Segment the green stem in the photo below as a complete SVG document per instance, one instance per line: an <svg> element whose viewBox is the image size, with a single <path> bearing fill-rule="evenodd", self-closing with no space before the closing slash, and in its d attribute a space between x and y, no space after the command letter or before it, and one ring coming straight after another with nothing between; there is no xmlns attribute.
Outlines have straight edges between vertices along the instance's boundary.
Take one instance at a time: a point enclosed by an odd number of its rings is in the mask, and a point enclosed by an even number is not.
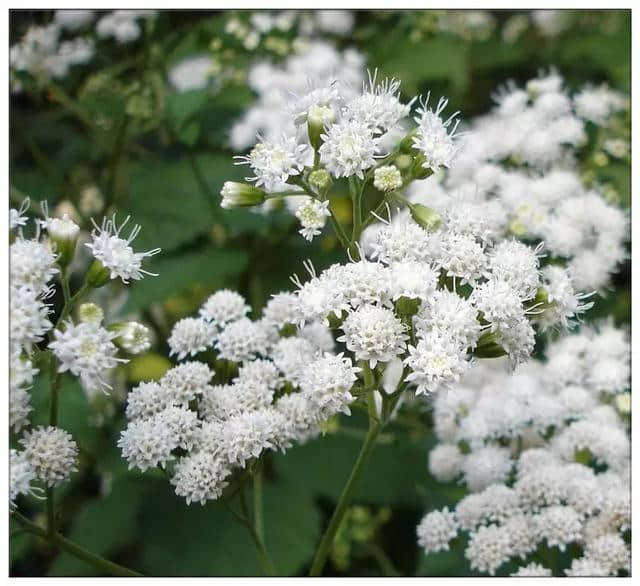
<svg viewBox="0 0 640 586"><path fill-rule="evenodd" d="M60 315L56 323L55 330L66 319L73 308L82 297L90 290L90 287L86 282L70 299L68 302L66 302Z"/></svg>
<svg viewBox="0 0 640 586"><path fill-rule="evenodd" d="M377 422L372 422L360 452L351 472L348 480L343 490L328 526L321 540L315 555L309 574L311 576L320 576L324 567L336 534L347 510L350 504L353 494L374 446L377 438L382 428L381 424Z"/></svg>
<svg viewBox="0 0 640 586"><path fill-rule="evenodd" d="M264 522L263 499L263 493L262 470L259 462L254 474L253 479L254 520L254 525L256 533L261 542L264 543Z"/></svg>
<svg viewBox="0 0 640 586"><path fill-rule="evenodd" d="M51 544L96 568L107 574L114 576L129 577L139 577L143 575L123 566L119 565L89 551L58 533L51 535L46 530L30 521L17 512L13 512L12 516L18 522L29 532L42 538L48 540Z"/></svg>
<svg viewBox="0 0 640 586"><path fill-rule="evenodd" d="M366 228L372 223L377 220L376 216L380 216L380 215L384 210L388 203L386 195L380 204L376 208L374 211L369 213L366 219L364 219L362 226L362 231Z"/></svg>
<svg viewBox="0 0 640 586"><path fill-rule="evenodd" d="M87 127L92 128L93 124L90 116L80 107L78 103L71 98L62 87L50 81L48 85L48 88L53 98L66 108L71 113L84 123Z"/></svg>
<svg viewBox="0 0 640 586"><path fill-rule="evenodd" d="M332 209L330 204L329 206L330 217L329 218L333 228L341 244L345 250L349 250L350 243L345 231L341 224L335 215L334 211Z"/></svg>
<svg viewBox="0 0 640 586"><path fill-rule="evenodd" d="M127 131L131 120L129 116L125 115L125 117L122 121L118 130L115 141L113 154L111 160L107 185L107 193L111 204L115 203L117 199L117 178L119 169L123 154Z"/></svg>
<svg viewBox="0 0 640 586"><path fill-rule="evenodd" d="M275 576L277 573L274 565L265 548L263 543L249 520L243 515L234 510L228 503L222 501L223 504L228 511L233 515L234 519L244 526L247 530L255 546L259 561L265 574L271 576Z"/></svg>
<svg viewBox="0 0 640 586"><path fill-rule="evenodd" d="M395 567L390 559L381 547L374 543L370 543L367 548L373 557L374 557L385 577L398 577L402 575Z"/></svg>
<svg viewBox="0 0 640 586"><path fill-rule="evenodd" d="M201 192L204 196L210 208L212 218L217 218L219 210L218 203L218 197L210 188L195 155L193 151L189 149L187 156L191 169Z"/></svg>

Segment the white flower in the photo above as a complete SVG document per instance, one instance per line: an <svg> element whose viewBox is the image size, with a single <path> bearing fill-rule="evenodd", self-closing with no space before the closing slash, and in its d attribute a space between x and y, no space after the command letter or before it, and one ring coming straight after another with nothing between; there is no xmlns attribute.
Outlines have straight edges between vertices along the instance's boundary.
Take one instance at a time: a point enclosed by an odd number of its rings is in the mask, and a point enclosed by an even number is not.
<svg viewBox="0 0 640 586"><path fill-rule="evenodd" d="M605 569L607 575L616 575L618 570L630 571L630 552L628 547L621 536L616 534L607 534L587 542L585 549L585 557L591 560Z"/></svg>
<svg viewBox="0 0 640 586"><path fill-rule="evenodd" d="M417 527L418 543L424 550L426 554L440 551L449 550L449 542L457 536L458 530L458 524L454 514L447 508L440 511L433 511L425 516Z"/></svg>
<svg viewBox="0 0 640 586"><path fill-rule="evenodd" d="M610 575L606 568L608 564L602 565L597 561L586 557L581 558L577 558L573 560L570 569L565 570L565 574L570 577L604 577Z"/></svg>
<svg viewBox="0 0 640 586"><path fill-rule="evenodd" d="M580 541L582 525L580 518L576 511L570 507L566 506L553 506L543 510L536 518L536 528L539 541L545 539L549 547L557 547L563 552L567 545L572 542Z"/></svg>
<svg viewBox="0 0 640 586"><path fill-rule="evenodd" d="M71 10L65 9L63 10L56 10L54 16L54 22L62 28L70 31L74 31L84 27L92 21L94 17L94 11L90 10Z"/></svg>
<svg viewBox="0 0 640 586"><path fill-rule="evenodd" d="M205 55L190 56L173 65L168 72L168 77L173 87L180 92L184 92L206 88L213 72L213 61L210 55Z"/></svg>
<svg viewBox="0 0 640 586"><path fill-rule="evenodd" d="M60 363L59 372L69 371L76 376L79 376L84 387L89 393L98 390L111 389L110 385L104 380L107 372L121 362L129 362L125 359L116 358L117 348L112 341L118 334L107 331L98 324L88 322L76 324L68 320L64 325L64 329L55 329L54 334L54 341L48 345Z"/></svg>
<svg viewBox="0 0 640 586"><path fill-rule="evenodd" d="M299 207L295 213L295 215L300 221L302 228L299 232L306 240L311 241L313 237L320 234L326 223L326 219L330 216L330 212L328 208L330 201L326 200L322 202L308 197L308 200Z"/></svg>
<svg viewBox="0 0 640 586"><path fill-rule="evenodd" d="M32 288L37 292L43 291L47 288L47 284L60 270L55 266L56 256L48 243L35 240L26 240L20 237L10 246L10 257L9 261L10 269L10 283L14 286L27 286Z"/></svg>
<svg viewBox="0 0 640 586"><path fill-rule="evenodd" d="M538 267L539 263L537 251L519 242L511 240L504 240L497 245L490 251L488 267L493 277L505 281L515 289L521 297L525 299L535 295L539 285Z"/></svg>
<svg viewBox="0 0 640 586"><path fill-rule="evenodd" d="M199 451L180 458L176 464L171 482L175 487L176 495L185 497L187 504L198 501L202 506L209 500L214 500L220 497L224 488L228 484L225 480L231 472L227 464L220 459L207 452Z"/></svg>
<svg viewBox="0 0 640 586"><path fill-rule="evenodd" d="M291 292L281 292L273 295L267 302L263 310L264 320L270 325L280 328L287 324L293 324L298 321L298 317L296 313L296 307L297 297L295 293Z"/></svg>
<svg viewBox="0 0 640 586"><path fill-rule="evenodd" d="M440 238L440 252L438 258L438 264L446 270L447 276L459 279L461 285L468 284L474 285L485 273L488 261L481 244L479 244L473 236L448 232Z"/></svg>
<svg viewBox="0 0 640 586"><path fill-rule="evenodd" d="M416 386L416 394L430 394L448 386L459 379L469 366L463 349L457 340L442 335L437 331L432 331L419 338L415 346L409 345L409 356L405 359L405 363L412 371L407 375L406 380Z"/></svg>
<svg viewBox="0 0 640 586"><path fill-rule="evenodd" d="M397 301L399 298L404 297L425 301L431 298L435 291L438 277L437 273L428 265L414 261L404 261L402 262L395 262L390 265L391 276L390 277L390 295L392 300Z"/></svg>
<svg viewBox="0 0 640 586"><path fill-rule="evenodd" d="M303 169L308 145L298 144L295 137L283 135L278 141L263 141L256 144L248 156L236 156L236 165L246 164L250 166L255 176L247 178L248 181L255 181L257 187L263 186L268 191L276 190L292 176L298 176Z"/></svg>
<svg viewBox="0 0 640 586"><path fill-rule="evenodd" d="M546 328L556 325L566 328L572 325L569 319L574 318L593 307L593 302L583 303L584 299L588 297L593 293L582 294L575 292L570 276L567 270L555 265L549 265L542 270L544 290L545 288L551 306L545 309L538 318L542 326Z"/></svg>
<svg viewBox="0 0 640 586"><path fill-rule="evenodd" d="M33 409L30 404L30 394L24 388L20 388L10 389L9 394L9 425L13 430L15 432L19 432L22 427L28 425L28 418L29 414Z"/></svg>
<svg viewBox="0 0 640 586"><path fill-rule="evenodd" d="M451 482L460 474L464 457L457 445L453 444L442 443L435 446L429 453L429 470L434 477L440 482Z"/></svg>
<svg viewBox="0 0 640 586"><path fill-rule="evenodd" d="M509 533L505 528L492 525L479 527L477 531L470 534L469 543L465 551L465 555L469 561L472 569L476 569L481 572L486 572L493 576L498 568L511 557L512 551Z"/></svg>
<svg viewBox="0 0 640 586"><path fill-rule="evenodd" d="M268 343L265 332L257 322L253 322L247 318L242 318L227 325L225 329L218 335L215 346L220 358L236 362L241 362L254 358L260 354L265 354L267 349Z"/></svg>
<svg viewBox="0 0 640 586"><path fill-rule="evenodd" d="M179 360L183 359L187 356L194 356L200 352L204 352L207 348L212 346L216 337L215 327L210 323L203 319L191 318L184 318L175 323L168 341L170 349L170 355L176 354Z"/></svg>
<svg viewBox="0 0 640 586"><path fill-rule="evenodd" d="M347 118L360 121L376 132L383 133L397 126L399 122L409 114L412 102L406 105L401 104L398 97L400 88L400 81L393 79L384 79L381 83L376 84L377 70L373 75L369 74L368 88L364 83L362 94L356 97L347 104L344 114Z"/></svg>
<svg viewBox="0 0 640 586"><path fill-rule="evenodd" d="M140 354L151 348L151 332L148 327L138 322L132 321L123 323L122 326L114 330L118 336L114 339L120 347L131 354Z"/></svg>
<svg viewBox="0 0 640 586"><path fill-rule="evenodd" d="M243 363L239 370L237 382L245 383L252 387L265 386L270 390L274 390L280 386L282 382L277 368L274 363L268 360L259 359Z"/></svg>
<svg viewBox="0 0 640 586"><path fill-rule="evenodd" d="M172 368L166 372L160 381L160 383L167 391L172 400L175 404L187 406L197 395L201 395L207 388L214 373L206 363L195 361L188 361Z"/></svg>
<svg viewBox="0 0 640 586"><path fill-rule="evenodd" d="M378 146L379 139L375 138L369 126L363 121L356 119L350 119L331 125L321 136L323 143L320 148L321 161L326 167L328 171L338 178L356 176L363 180L364 172L375 164L375 156Z"/></svg>
<svg viewBox="0 0 640 586"><path fill-rule="evenodd" d="M10 449L9 458L9 471L10 475L9 486L9 492L10 508L15 508L15 499L22 494L26 495L34 493L34 488L30 485L36 478L36 473L25 452L19 452L14 449Z"/></svg>
<svg viewBox="0 0 640 586"><path fill-rule="evenodd" d="M405 332L406 328L391 310L373 305L363 305L348 315L341 326L344 335L336 339L339 341L344 342L349 350L354 352L356 360L367 360L371 368L375 367L378 362L387 362L404 351L408 337Z"/></svg>
<svg viewBox="0 0 640 586"><path fill-rule="evenodd" d="M371 257L382 262L388 264L392 262L413 261L423 262L431 258L433 246L428 233L416 223L407 218L400 221L395 221L383 227L376 233L375 242L371 244L372 252Z"/></svg>
<svg viewBox="0 0 640 586"><path fill-rule="evenodd" d="M477 318L477 310L468 300L448 290L436 290L421 307L414 319L414 323L417 335L421 337L425 336L431 331L453 340L457 340L462 348L474 348L481 332L482 328Z"/></svg>
<svg viewBox="0 0 640 586"><path fill-rule="evenodd" d="M385 165L375 169L374 174L374 179L373 184L376 189L383 192L390 192L399 189L403 185L402 177L399 170L393 165Z"/></svg>
<svg viewBox="0 0 640 586"><path fill-rule="evenodd" d="M128 393L127 397L126 416L129 420L146 419L162 411L171 405L172 401L172 397L170 392L166 387L154 382L141 382Z"/></svg>
<svg viewBox="0 0 640 586"><path fill-rule="evenodd" d="M241 295L234 291L227 289L223 289L216 292L209 297L200 309L199 313L205 319L222 328L227 324L231 322L236 321L246 316L250 309L245 300Z"/></svg>
<svg viewBox="0 0 640 586"><path fill-rule="evenodd" d="M424 168L429 169L435 172L442 167L450 167L452 163L458 148L454 140L460 136L456 132L459 122L456 112L443 122L440 115L447 106L448 100L441 97L434 112L428 106L429 94L418 111L419 116L414 119L418 124L418 128L413 140L414 148L421 152L425 159L422 164Z"/></svg>
<svg viewBox="0 0 640 586"><path fill-rule="evenodd" d="M316 87L300 97L294 95L295 99L289 106L288 109L292 115L295 124L300 125L312 121L316 121L324 125L334 123L343 98L340 94L338 82L334 82L327 86Z"/></svg>
<svg viewBox="0 0 640 586"><path fill-rule="evenodd" d="M151 18L155 16L155 11L149 10L114 10L101 18L97 23L96 28L96 32L99 37L105 38L112 37L120 44L126 44L134 41L139 38L141 31L139 24L135 20L139 18Z"/></svg>
<svg viewBox="0 0 640 586"><path fill-rule="evenodd" d="M309 362L315 359L318 353L316 348L306 339L298 337L287 337L280 340L271 351L271 355L275 364L283 374L285 379L297 385L299 380L304 374L304 370Z"/></svg>
<svg viewBox="0 0 640 586"><path fill-rule="evenodd" d="M78 451L77 445L69 433L59 428L51 426L47 427L41 426L25 432L23 436L19 441L24 448L24 454L36 473L37 478L49 487L57 486L69 478L70 474L76 470Z"/></svg>
<svg viewBox="0 0 640 586"><path fill-rule="evenodd" d="M492 445L488 445L473 451L467 455L463 464L462 469L464 476L465 482L470 490L476 492L482 490L492 484L497 483L504 482L512 468L513 464L507 449L498 447Z"/></svg>
<svg viewBox="0 0 640 586"><path fill-rule="evenodd" d="M172 452L177 446L176 439L171 428L163 423L161 417L162 411L147 419L138 419L130 421L126 429L122 432L117 444L121 449L122 455L129 463L129 469L136 467L143 472L150 468L158 466L165 466L168 461L174 459Z"/></svg>
<svg viewBox="0 0 640 586"><path fill-rule="evenodd" d="M49 306L44 304L38 291L26 286L15 287L11 285L10 292L10 343L13 348L23 348L29 352L33 345L41 340L46 332L52 327L52 323L48 320Z"/></svg>
<svg viewBox="0 0 640 586"><path fill-rule="evenodd" d="M134 252L130 245L139 233L141 229L139 225L135 225L126 239L120 237L121 232L129 221L130 215L124 221L119 228L116 223L115 213L111 220L103 219L102 225L98 227L94 221L94 229L91 234L93 242L84 244L92 251L93 256L109 271L111 279L120 278L125 284L131 279L137 280L142 279L143 275L158 276L142 269L142 262L144 258L153 256L162 251L158 248L140 253Z"/></svg>
<svg viewBox="0 0 640 586"><path fill-rule="evenodd" d="M321 417L325 419L340 412L350 414L348 406L354 399L350 391L357 378L357 374L361 369L353 366L351 359L344 357L342 353L335 355L326 352L323 357L317 359L306 366L300 376L300 387L303 393L307 394L317 406Z"/></svg>
<svg viewBox="0 0 640 586"><path fill-rule="evenodd" d="M551 577L552 573L550 569L543 566L535 562L532 562L526 566L522 566L514 573L510 574L510 576L515 577Z"/></svg>
<svg viewBox="0 0 640 586"><path fill-rule="evenodd" d="M624 104L624 100L621 95L608 88L605 84L596 88L587 86L574 96L574 102L576 113L582 118L600 125L604 124L609 115L614 112L623 108Z"/></svg>

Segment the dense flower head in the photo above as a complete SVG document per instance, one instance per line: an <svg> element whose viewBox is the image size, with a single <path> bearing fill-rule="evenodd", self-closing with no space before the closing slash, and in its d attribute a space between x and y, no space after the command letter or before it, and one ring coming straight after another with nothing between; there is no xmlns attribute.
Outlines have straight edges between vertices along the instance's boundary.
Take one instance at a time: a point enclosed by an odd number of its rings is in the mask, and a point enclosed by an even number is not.
<svg viewBox="0 0 640 586"><path fill-rule="evenodd" d="M210 296L205 302L200 309L200 315L207 320L222 328L227 324L242 318L249 312L250 308L242 295L234 291L227 289L221 289Z"/></svg>
<svg viewBox="0 0 640 586"><path fill-rule="evenodd" d="M179 360L183 359L187 356L194 356L200 352L204 352L209 347L213 345L216 335L215 326L205 319L199 318L184 318L175 323L168 341L171 355L176 354Z"/></svg>
<svg viewBox="0 0 640 586"><path fill-rule="evenodd" d="M10 280L13 286L28 286L37 292L44 291L47 287L47 283L60 271L55 265L57 257L48 242L21 238L19 237L10 247Z"/></svg>
<svg viewBox="0 0 640 586"><path fill-rule="evenodd" d="M509 559L523 564L515 575L547 572L523 563L528 555L542 546L563 551L573 544L581 545L584 556L573 560L567 575L614 575L629 568L629 548L622 535L630 528L630 436L622 415L609 404L611 395L622 391L628 383L628 334L606 322L595 328L583 328L581 332L563 337L547 346L547 362L533 361L510 374L500 364L478 366L446 395L438 394L434 402L434 422L439 442L430 454L429 469L436 479L445 482L462 481L471 493L460 500L455 509L456 520L462 530L470 532L465 555L473 568L493 575ZM610 360L627 378L626 384L614 383L613 391L590 383L600 360ZM570 376L559 376L567 370Z"/></svg>
<svg viewBox="0 0 640 586"><path fill-rule="evenodd" d="M13 348L23 348L29 352L34 344L41 341L47 331L53 327L49 318L50 308L43 300L39 292L27 286L15 286L11 285L10 292L10 343Z"/></svg>
<svg viewBox="0 0 640 586"><path fill-rule="evenodd" d="M370 127L360 119L349 119L331 126L321 136L323 143L319 150L321 157L321 161L336 178L356 176L363 180L365 171L374 165L377 152L379 139L375 137Z"/></svg>
<svg viewBox="0 0 640 586"><path fill-rule="evenodd" d="M72 472L76 471L78 450L77 446L71 435L62 429L53 426L45 427L40 426L25 432L19 442L24 448L24 455L34 470L36 477L48 487L56 486L67 480Z"/></svg>

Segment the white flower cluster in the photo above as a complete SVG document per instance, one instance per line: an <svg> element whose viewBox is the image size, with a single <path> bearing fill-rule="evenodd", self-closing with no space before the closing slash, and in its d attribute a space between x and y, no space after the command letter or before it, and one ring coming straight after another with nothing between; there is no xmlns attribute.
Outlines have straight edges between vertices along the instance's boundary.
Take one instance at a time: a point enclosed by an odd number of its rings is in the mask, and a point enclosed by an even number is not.
<svg viewBox="0 0 640 586"><path fill-rule="evenodd" d="M59 79L65 77L72 66L83 64L91 60L94 54L93 42L90 38L81 36L66 40L60 38L64 28L69 28L66 23L55 19L51 23L43 26L32 26L26 31L21 40L10 48L10 65L14 71L27 72L36 77L51 78ZM11 88L19 91L21 85L17 83Z"/></svg>
<svg viewBox="0 0 640 586"><path fill-rule="evenodd" d="M282 134L295 135L296 129L288 109L292 94L296 96L303 96L308 92L310 83L319 88L328 86L336 79L342 80L342 93L349 92L348 98L357 96L357 88L364 79L364 57L352 48L341 53L328 43L320 41L314 41L302 47L299 51L278 64L266 61L257 63L250 68L247 79L248 86L257 94L257 99L241 118L233 125L230 135L230 145L236 151L242 151L255 144L256 135L260 134L266 141L277 140Z"/></svg>
<svg viewBox="0 0 640 586"><path fill-rule="evenodd" d="M630 528L630 440L627 422L630 352L628 334L606 322L597 329L584 329L581 333L558 339L547 348L547 362L531 362L512 375L496 367L479 366L460 385L436 397L433 415L435 432L439 440L429 457L429 471L442 483L461 479L472 493L458 501L454 511L431 511L418 526L418 539L427 554L449 548L449 542L461 532L469 537L465 555L473 569L493 575L507 560L532 562L520 569L518 575L550 575L550 569L533 564L531 558L540 547L564 549L573 544L582 552L565 571L570 576L594 575L607 576L630 570L630 552L624 536Z"/></svg>
<svg viewBox="0 0 640 586"><path fill-rule="evenodd" d="M509 84L496 95L497 105L491 113L470 122L470 135L442 185L434 178L413 183L409 188L409 200L427 204L437 211L453 229L464 230L482 230L489 239L511 234L528 242L535 240L544 242L547 255L566 263L574 288L585 291L602 290L608 285L610 275L626 256L625 242L628 238L628 219L620 208L609 203L597 185L585 186L578 163L579 150L587 142L586 121L604 125L611 114L625 108L625 98L607 87L585 88L571 97L565 88L558 72L551 71L548 75L531 80L524 89Z"/></svg>
<svg viewBox="0 0 640 586"><path fill-rule="evenodd" d="M119 441L123 457L142 471L158 466L167 467L177 494L192 502L203 502L220 497L234 469L240 469L267 450L284 450L295 441L303 441L319 432L323 422L340 412L349 413L349 404L355 399L350 392L360 372L349 359L333 351L334 343L329 331L318 322L310 323L284 338L279 332L285 326L292 326L294 295L286 292L275 296L266 307L262 319L253 321L246 317L248 306L239 294L225 289L213 294L203 305L198 318L186 318L176 323L169 341L171 352L181 358L196 356L205 351L214 352L220 369L238 373L230 381L218 376L220 384L212 384L214 372L206 363L195 360L185 361L168 371L159 382L142 383L129 393L126 412L129 422Z"/></svg>
<svg viewBox="0 0 640 586"><path fill-rule="evenodd" d="M18 42L10 47L10 64L13 71L26 72L35 77L47 80L51 78L58 79L66 77L71 67L89 62L95 54L94 40L85 31L94 20L96 14L91 10L57 10L49 23L41 26L34 25L29 28ZM114 10L104 15L97 21L95 32L99 39L113 38L120 44L129 43L139 38L141 30L138 20L154 18L157 11L149 10ZM12 77L12 91L19 92L23 86L18 79ZM82 36L69 36L80 31Z"/></svg>
<svg viewBox="0 0 640 586"><path fill-rule="evenodd" d="M417 177L424 177L443 168L450 167L460 147L457 111L445 119L441 117L449 101L443 98L431 109L428 94L413 119L418 126L409 133L406 128L410 123L413 100L403 103L400 99L400 82L394 79L377 80L377 73L370 74L360 91L354 90L348 75L335 76L335 72L329 70L318 75L299 92L293 92L290 76L284 78L290 96L286 109L281 99L268 103L270 115L277 117L276 132L258 134L258 141L247 155L236 156L236 163L249 165L252 174L245 179L256 184L226 182L222 189L222 207L251 206L286 197L286 203L302 224L300 233L309 240L320 233L330 215L328 190L335 179L348 178L351 183L352 197L356 197L355 191L363 192L365 184L371 179L374 188L386 194L397 191ZM396 165L378 163L378 159L397 156L403 143L413 156L403 155L409 162L403 173ZM274 84L270 65L264 75L270 87ZM255 109L257 121L267 120L266 112Z"/></svg>
<svg viewBox="0 0 640 586"><path fill-rule="evenodd" d="M43 203L44 220L36 220L34 237L26 238L22 232L27 223L26 212L29 204L27 200L20 209L10 209L10 352L9 425L23 451L12 449L10 455L10 505L15 506L15 498L21 494L38 494L38 489L30 484L37 480L49 487L65 482L76 468L78 451L75 442L67 432L55 426L30 428L29 416L32 410L29 390L38 371L37 358L49 352L57 373L69 372L78 377L88 395L110 387L106 380L111 369L127 359L117 357L118 346L133 355L149 348L150 333L145 326L136 322L122 322L103 327L103 311L94 304L81 305L78 312L80 321L76 323L71 319L60 320L54 329L50 307L47 302L55 292L52 280L57 277L66 278L66 271L73 260L80 229L66 214L61 218L48 218L47 207ZM142 277L141 259L149 253L133 253L127 240L120 239L113 219L94 234L93 243L88 245L95 253L94 265L85 274L85 290L101 286L111 277L138 278ZM131 236L139 231L137 226Z"/></svg>

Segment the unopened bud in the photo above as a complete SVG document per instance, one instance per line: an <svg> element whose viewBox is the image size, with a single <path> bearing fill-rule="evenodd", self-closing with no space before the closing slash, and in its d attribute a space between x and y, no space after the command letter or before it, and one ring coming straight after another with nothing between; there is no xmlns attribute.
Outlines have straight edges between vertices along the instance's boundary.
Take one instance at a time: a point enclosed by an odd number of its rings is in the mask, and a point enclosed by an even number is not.
<svg viewBox="0 0 640 586"><path fill-rule="evenodd" d="M313 148L317 151L323 142L321 136L324 131L326 125L335 121L335 113L332 107L316 105L309 108L307 115L307 121L309 140Z"/></svg>
<svg viewBox="0 0 640 586"><path fill-rule="evenodd" d="M104 313L101 307L94 303L84 303L79 306L78 313L79 318L81 322L86 323L91 323L100 324L104 317Z"/></svg>
<svg viewBox="0 0 640 586"><path fill-rule="evenodd" d="M413 164L411 170L411 176L416 179L425 179L431 176L433 173L432 169L424 166L426 159L422 154L417 154L414 158Z"/></svg>
<svg viewBox="0 0 640 586"><path fill-rule="evenodd" d="M112 324L108 329L117 332L118 336L113 340L119 347L131 354L139 354L149 349L151 345L151 334L149 329L144 325L135 321Z"/></svg>
<svg viewBox="0 0 640 586"><path fill-rule="evenodd" d="M89 269L86 276L86 284L92 288L99 288L106 284L110 279L110 272L97 258L92 264Z"/></svg>
<svg viewBox="0 0 640 586"><path fill-rule="evenodd" d="M46 220L43 224L46 229L58 255L57 262L60 266L65 267L69 265L73 258L80 229L78 225L65 213L62 218L53 218Z"/></svg>
<svg viewBox="0 0 640 586"><path fill-rule="evenodd" d="M332 182L331 175L324 169L318 169L311 172L308 177L309 184L323 194L329 188Z"/></svg>
<svg viewBox="0 0 640 586"><path fill-rule="evenodd" d="M265 201L265 192L261 189L246 183L228 181L224 183L221 192L222 198L221 207L225 208L244 207L248 207L258 205Z"/></svg>
<svg viewBox="0 0 640 586"><path fill-rule="evenodd" d="M410 204L410 210L411 216L415 222L427 231L432 231L437 229L441 223L441 216L433 210L433 209L421 204Z"/></svg>

